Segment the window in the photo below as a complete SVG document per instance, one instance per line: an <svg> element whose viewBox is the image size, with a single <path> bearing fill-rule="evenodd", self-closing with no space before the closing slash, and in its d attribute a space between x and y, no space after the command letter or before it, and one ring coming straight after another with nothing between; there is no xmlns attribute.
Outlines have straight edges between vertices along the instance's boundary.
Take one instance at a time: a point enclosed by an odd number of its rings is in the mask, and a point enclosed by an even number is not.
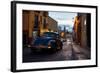
<svg viewBox="0 0 100 73"><path fill-rule="evenodd" d="M38 30L38 24L39 26L38 17L39 16L35 15L35 18L34 21L35 19L34 24L34 30Z"/></svg>

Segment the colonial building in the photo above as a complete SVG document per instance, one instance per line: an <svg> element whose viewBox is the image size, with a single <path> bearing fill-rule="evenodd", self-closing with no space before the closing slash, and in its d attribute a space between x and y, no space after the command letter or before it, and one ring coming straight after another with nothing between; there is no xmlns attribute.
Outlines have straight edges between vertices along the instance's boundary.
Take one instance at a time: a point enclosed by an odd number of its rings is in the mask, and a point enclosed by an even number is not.
<svg viewBox="0 0 100 73"><path fill-rule="evenodd" d="M28 44L30 44L32 40L33 39L38 36L41 36L42 33L48 31L52 30L53 31L59 31L56 29L58 29L57 25L58 26L56 21L50 17L48 16L48 12L44 11L37 11L27 10L23 10L23 43Z"/></svg>
<svg viewBox="0 0 100 73"><path fill-rule="evenodd" d="M58 25L57 21L52 18L49 16L48 17L48 21L47 19L48 23L48 30L52 32L58 32Z"/></svg>
<svg viewBox="0 0 100 73"><path fill-rule="evenodd" d="M75 41L81 45L83 47L89 47L90 49L91 43L91 15L87 13L78 13L78 15L75 19L74 26L74 32L76 33L75 36L76 40Z"/></svg>

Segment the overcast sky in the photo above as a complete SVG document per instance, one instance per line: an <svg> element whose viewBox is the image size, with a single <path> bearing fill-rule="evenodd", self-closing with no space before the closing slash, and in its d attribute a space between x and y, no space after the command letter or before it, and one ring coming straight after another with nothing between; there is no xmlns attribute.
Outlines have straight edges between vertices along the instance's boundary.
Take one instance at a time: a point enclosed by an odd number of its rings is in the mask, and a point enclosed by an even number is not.
<svg viewBox="0 0 100 73"><path fill-rule="evenodd" d="M49 16L56 20L58 23L58 25L69 25L73 26L74 22L73 24L75 16L77 16L77 13L65 12L49 12Z"/></svg>

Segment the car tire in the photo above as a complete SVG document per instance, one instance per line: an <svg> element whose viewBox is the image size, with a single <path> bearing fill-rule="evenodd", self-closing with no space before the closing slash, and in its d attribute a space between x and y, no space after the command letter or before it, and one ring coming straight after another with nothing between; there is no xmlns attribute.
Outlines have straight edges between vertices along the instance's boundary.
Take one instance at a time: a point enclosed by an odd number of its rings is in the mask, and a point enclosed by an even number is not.
<svg viewBox="0 0 100 73"><path fill-rule="evenodd" d="M57 50L61 50L62 48L62 46L57 46Z"/></svg>
<svg viewBox="0 0 100 73"><path fill-rule="evenodd" d="M61 50L62 48L62 42L59 42L61 43L57 45L57 50Z"/></svg>

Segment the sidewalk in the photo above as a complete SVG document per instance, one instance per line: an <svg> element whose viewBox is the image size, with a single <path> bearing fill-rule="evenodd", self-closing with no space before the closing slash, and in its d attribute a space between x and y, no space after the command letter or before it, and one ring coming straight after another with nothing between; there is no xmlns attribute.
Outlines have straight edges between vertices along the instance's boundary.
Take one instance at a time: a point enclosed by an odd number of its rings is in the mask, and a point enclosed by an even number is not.
<svg viewBox="0 0 100 73"><path fill-rule="evenodd" d="M72 53L71 58L71 60L84 60L91 59L91 50L87 49L89 48L85 48L81 47L78 43L77 45L75 42L74 43L71 37L71 34L69 39L68 37L67 40L67 44L71 44L68 46L72 47L70 48L72 51L71 55Z"/></svg>
<svg viewBox="0 0 100 73"><path fill-rule="evenodd" d="M76 55L79 60L84 60L92 58L91 57L91 51L90 50L86 48L82 48L81 46L76 44L73 42L72 45L73 45L73 49Z"/></svg>

